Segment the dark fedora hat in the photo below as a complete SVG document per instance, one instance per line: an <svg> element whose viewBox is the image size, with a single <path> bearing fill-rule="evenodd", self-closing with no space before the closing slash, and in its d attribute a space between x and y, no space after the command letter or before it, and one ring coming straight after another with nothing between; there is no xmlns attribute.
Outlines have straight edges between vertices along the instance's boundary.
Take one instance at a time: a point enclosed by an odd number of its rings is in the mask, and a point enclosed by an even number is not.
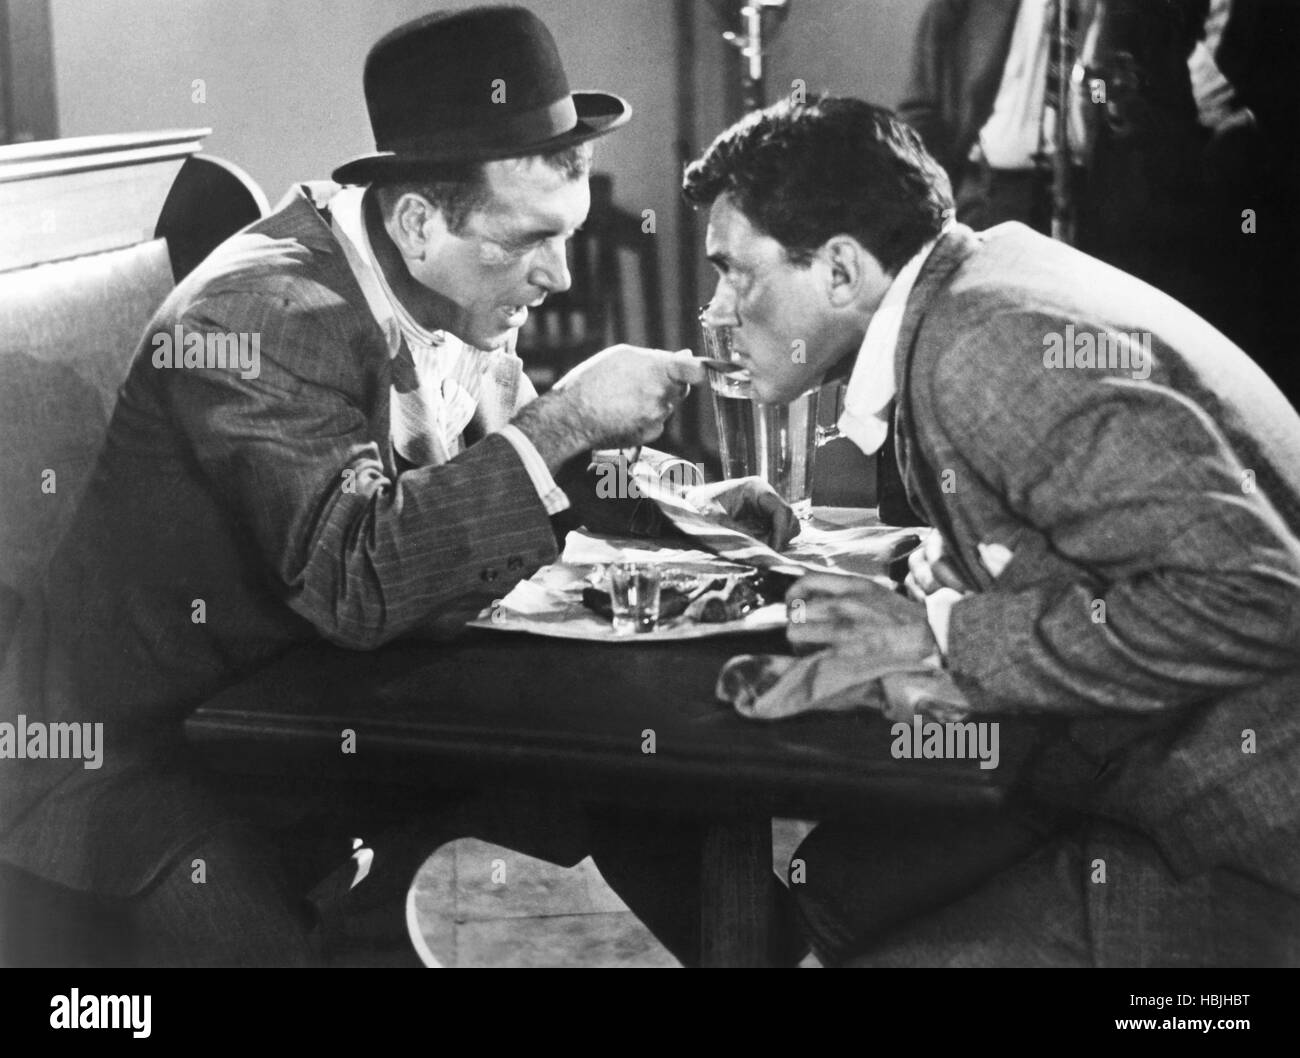
<svg viewBox="0 0 1300 1058"><path fill-rule="evenodd" d="M370 49L365 65L364 89L377 152L351 159L332 173L337 183L367 183L386 177L407 178L449 163L482 161L546 153L598 137L627 122L632 107L619 96L597 92L571 92L551 33L537 16L522 7L492 6L449 12L435 12L391 31Z"/></svg>

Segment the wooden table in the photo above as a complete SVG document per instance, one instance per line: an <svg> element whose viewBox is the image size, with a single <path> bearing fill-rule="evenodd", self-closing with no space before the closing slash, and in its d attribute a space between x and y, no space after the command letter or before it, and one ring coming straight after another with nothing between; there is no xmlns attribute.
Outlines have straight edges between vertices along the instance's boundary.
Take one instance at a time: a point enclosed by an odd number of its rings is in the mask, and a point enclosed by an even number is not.
<svg viewBox="0 0 1300 1058"><path fill-rule="evenodd" d="M808 717L772 724L745 721L713 697L716 674L725 660L738 653L786 651L779 632L676 643L623 645L568 641L488 631L472 631L453 643L399 643L365 654L317 644L298 651L199 708L186 723L188 738L217 769L236 774L310 777L313 782L409 788L494 786L567 792L590 799L704 816L702 953L706 965L760 965L766 959L772 856L771 817L805 818L899 810L924 802L964 803L998 801L1013 750L1004 725L1002 768L982 771L975 761L895 760L890 756L890 724L874 713ZM340 748L343 729L355 730L358 752L344 755Z"/></svg>

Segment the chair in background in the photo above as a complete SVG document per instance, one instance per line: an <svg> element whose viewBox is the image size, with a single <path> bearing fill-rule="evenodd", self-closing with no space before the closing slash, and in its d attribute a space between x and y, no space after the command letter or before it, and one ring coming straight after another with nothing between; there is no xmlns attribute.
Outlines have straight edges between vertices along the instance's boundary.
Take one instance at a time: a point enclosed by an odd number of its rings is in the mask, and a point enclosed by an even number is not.
<svg viewBox="0 0 1300 1058"><path fill-rule="evenodd" d="M570 242L570 270L573 282L569 291L548 297L521 329L516 347L527 373L540 393L544 391L569 369L598 350L629 339L629 316L625 296L624 257L634 258L645 332L638 339L652 347L663 346L662 298L656 239L644 231L642 218L613 204L612 179L608 174L591 175L591 207L587 221Z"/></svg>

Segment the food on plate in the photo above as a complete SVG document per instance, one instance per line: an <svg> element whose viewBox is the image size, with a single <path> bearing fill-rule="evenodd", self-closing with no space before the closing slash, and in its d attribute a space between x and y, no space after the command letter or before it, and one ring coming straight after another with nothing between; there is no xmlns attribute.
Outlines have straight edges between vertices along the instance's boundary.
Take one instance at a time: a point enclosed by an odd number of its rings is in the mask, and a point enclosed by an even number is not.
<svg viewBox="0 0 1300 1058"><path fill-rule="evenodd" d="M706 624L739 620L762 607L782 600L794 577L751 569L722 574L690 572L669 567L664 570L661 579L659 620L663 622L681 616L688 620ZM604 571L597 567L588 578L582 593L583 605L606 619L613 619L609 594L601 586L604 582Z"/></svg>

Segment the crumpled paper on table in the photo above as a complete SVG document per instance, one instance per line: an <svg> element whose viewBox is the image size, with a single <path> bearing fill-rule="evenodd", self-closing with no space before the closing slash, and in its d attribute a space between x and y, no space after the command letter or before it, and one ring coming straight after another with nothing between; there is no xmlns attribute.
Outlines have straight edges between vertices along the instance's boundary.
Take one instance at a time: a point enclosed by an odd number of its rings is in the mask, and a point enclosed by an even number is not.
<svg viewBox="0 0 1300 1058"><path fill-rule="evenodd" d="M569 566L604 565L620 561L631 561L679 565L693 563L717 564L719 560L713 553L700 549L693 550L654 544L629 538L613 538L592 535L576 529L568 534L560 562Z"/></svg>
<svg viewBox="0 0 1300 1058"><path fill-rule="evenodd" d="M639 645L772 630L785 626L786 608L781 602L758 608L739 619L716 623L702 623L679 617L661 622L653 632L624 636L614 632L610 620L585 607L581 598L583 588L592 582L593 571L620 558L659 563L678 573L717 577L747 569L725 561L706 551L677 549L635 539L599 538L572 532L560 563L541 567L531 578L517 583L508 594L484 608L468 627L569 639Z"/></svg>

